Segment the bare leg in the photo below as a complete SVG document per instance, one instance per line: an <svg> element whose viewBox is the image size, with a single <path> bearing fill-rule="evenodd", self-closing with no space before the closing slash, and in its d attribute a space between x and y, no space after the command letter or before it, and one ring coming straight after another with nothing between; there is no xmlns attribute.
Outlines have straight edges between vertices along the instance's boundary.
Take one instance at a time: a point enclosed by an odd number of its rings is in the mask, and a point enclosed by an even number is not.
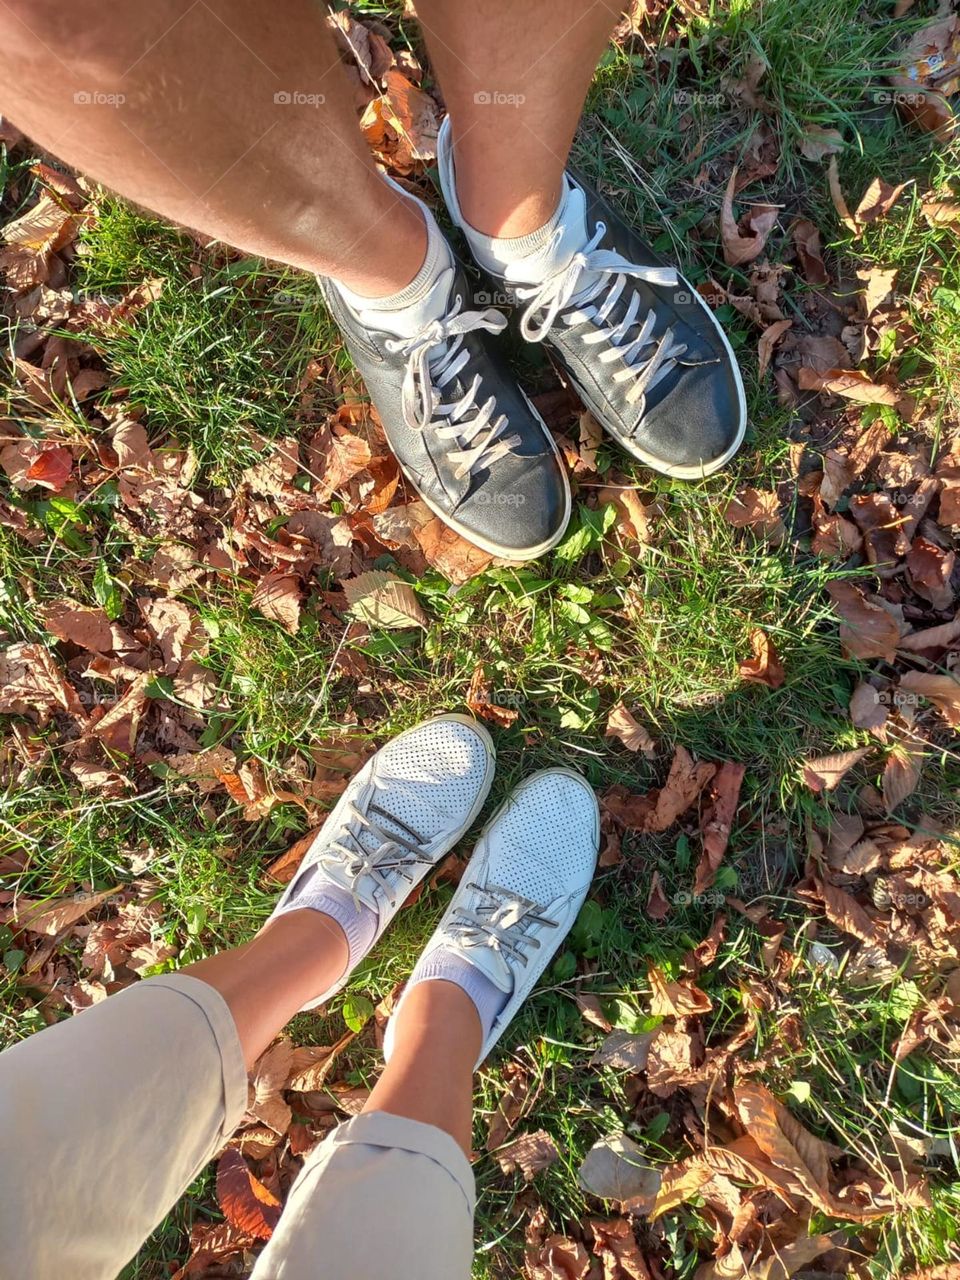
<svg viewBox="0 0 960 1280"><path fill-rule="evenodd" d="M363 1111L383 1111L433 1125L450 1134L469 1157L471 1142L473 1071L480 1052L482 1035L480 1019L473 1001L458 985L438 979L416 984L399 1011L393 1053Z"/></svg>
<svg viewBox="0 0 960 1280"><path fill-rule="evenodd" d="M79 0L67 7L56 0L13 0L0 6L0 109L37 142L73 166L160 215L250 252L340 279L359 294L387 295L409 284L425 258L426 236L421 215L378 176L357 125L351 91L324 20L325 7L310 0L288 0L275 10L254 0L157 0L141 5L125 0Z"/></svg>
<svg viewBox="0 0 960 1280"><path fill-rule="evenodd" d="M342 930L335 920L315 910L303 909L280 916L246 944L208 958L181 970L215 988L225 999L235 1023L248 1070L291 1017L309 1000L333 985L343 973L348 963L348 946Z"/></svg>
<svg viewBox="0 0 960 1280"><path fill-rule="evenodd" d="M519 5L512 0L477 0L472 4L452 4L442 0L418 0L417 10L450 113L454 137L458 193L465 218L478 231L497 237L520 237L542 227L556 211L561 191L561 177L595 67L623 7L617 0L533 0Z"/></svg>

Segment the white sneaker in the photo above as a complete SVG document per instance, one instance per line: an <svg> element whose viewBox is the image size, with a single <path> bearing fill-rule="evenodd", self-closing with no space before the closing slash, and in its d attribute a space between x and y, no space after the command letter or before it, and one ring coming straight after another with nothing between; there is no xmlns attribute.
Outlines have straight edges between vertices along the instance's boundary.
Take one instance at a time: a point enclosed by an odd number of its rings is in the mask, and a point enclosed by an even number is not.
<svg viewBox="0 0 960 1280"><path fill-rule="evenodd" d="M495 770L495 751L489 732L469 715L449 714L430 719L401 733L377 751L350 782L305 855L298 870L280 898L270 919L291 904L314 869L324 880L353 896L355 902L376 912L378 922L371 949L411 892L455 846L474 822L488 794ZM307 1010L325 1002L348 982L350 968L335 985L303 1007Z"/></svg>
<svg viewBox="0 0 960 1280"><path fill-rule="evenodd" d="M508 997L483 1044L477 1067L489 1053L554 956L575 921L592 882L599 850L599 810L594 791L580 773L558 766L535 773L519 784L485 827L459 886L421 958L442 947L475 966ZM409 986L397 1005L385 1032L384 1055L388 1059L392 1050L396 1019Z"/></svg>

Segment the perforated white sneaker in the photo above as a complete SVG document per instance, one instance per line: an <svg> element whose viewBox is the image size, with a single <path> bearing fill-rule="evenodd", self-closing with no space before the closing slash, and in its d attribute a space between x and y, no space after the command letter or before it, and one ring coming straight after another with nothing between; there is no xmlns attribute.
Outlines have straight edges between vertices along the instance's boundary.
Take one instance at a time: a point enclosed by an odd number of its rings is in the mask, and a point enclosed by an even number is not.
<svg viewBox="0 0 960 1280"><path fill-rule="evenodd" d="M595 794L585 779L573 770L559 767L537 772L521 782L486 825L457 890L421 958L421 962L442 948L475 966L505 995L505 1002L485 1039L477 1065L487 1056L556 953L576 919L593 878L599 850L599 810ZM385 1032L384 1055L388 1059L393 1048L396 1020L409 986L399 1001Z"/></svg>
<svg viewBox="0 0 960 1280"><path fill-rule="evenodd" d="M401 733L377 751L350 781L278 902L269 920L298 905L298 899L317 898L326 886L351 895L359 913L362 906L376 914L376 929L365 951L371 950L409 894L455 846L476 818L488 794L495 770L495 751L489 732L470 716L449 714L430 719ZM361 957L353 955L350 968L336 984L303 1007L312 1008L326 1001L346 984L350 970Z"/></svg>

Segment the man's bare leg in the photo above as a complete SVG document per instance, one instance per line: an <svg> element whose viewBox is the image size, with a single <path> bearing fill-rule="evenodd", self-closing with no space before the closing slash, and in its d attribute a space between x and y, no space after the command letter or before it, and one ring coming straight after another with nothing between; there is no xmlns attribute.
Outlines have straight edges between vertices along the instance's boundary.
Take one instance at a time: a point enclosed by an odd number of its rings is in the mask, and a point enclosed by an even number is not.
<svg viewBox="0 0 960 1280"><path fill-rule="evenodd" d="M247 251L338 279L358 293L373 297L394 293L412 281L425 257L426 231L419 211L382 181L357 126L351 91L320 5L311 0L291 0L275 9L252 0L157 0L141 5L124 0L81 0L66 7L55 0L12 0L0 7L0 108L28 135L64 161L159 215Z"/></svg>
<svg viewBox="0 0 960 1280"><path fill-rule="evenodd" d="M556 211L561 193L561 178L593 73L623 7L617 0L534 0L520 5L509 0L479 0L472 4L451 4L441 0L418 0L417 11L449 110L453 129L458 192L464 216L473 227L487 235L512 238L526 235L544 225Z"/></svg>

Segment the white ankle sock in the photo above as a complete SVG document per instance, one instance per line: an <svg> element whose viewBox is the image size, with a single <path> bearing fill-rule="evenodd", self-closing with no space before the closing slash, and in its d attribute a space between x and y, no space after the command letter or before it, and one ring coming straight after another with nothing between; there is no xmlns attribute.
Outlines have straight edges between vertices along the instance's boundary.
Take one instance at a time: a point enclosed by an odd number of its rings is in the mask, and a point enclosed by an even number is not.
<svg viewBox="0 0 960 1280"><path fill-rule="evenodd" d="M508 994L495 985L482 971L449 948L435 949L428 957L419 961L413 971L407 985L408 989L420 982L439 979L454 983L468 994L476 1006L483 1030L484 1041L489 1034L495 1019L508 1000Z"/></svg>
<svg viewBox="0 0 960 1280"><path fill-rule="evenodd" d="M464 222L463 230L476 262L487 271L502 275L507 267L539 253L546 248L559 222L562 205L562 201L551 217L541 228L523 236L514 238L502 238L485 235Z"/></svg>
<svg viewBox="0 0 960 1280"><path fill-rule="evenodd" d="M453 253L428 207L399 189L405 197L414 201L422 212L427 230L427 248L423 263L412 281L401 290L383 297L372 298L357 294L338 281L333 281L344 301L359 318L370 326L400 338L413 337L434 319L438 319L445 313L454 271Z"/></svg>

